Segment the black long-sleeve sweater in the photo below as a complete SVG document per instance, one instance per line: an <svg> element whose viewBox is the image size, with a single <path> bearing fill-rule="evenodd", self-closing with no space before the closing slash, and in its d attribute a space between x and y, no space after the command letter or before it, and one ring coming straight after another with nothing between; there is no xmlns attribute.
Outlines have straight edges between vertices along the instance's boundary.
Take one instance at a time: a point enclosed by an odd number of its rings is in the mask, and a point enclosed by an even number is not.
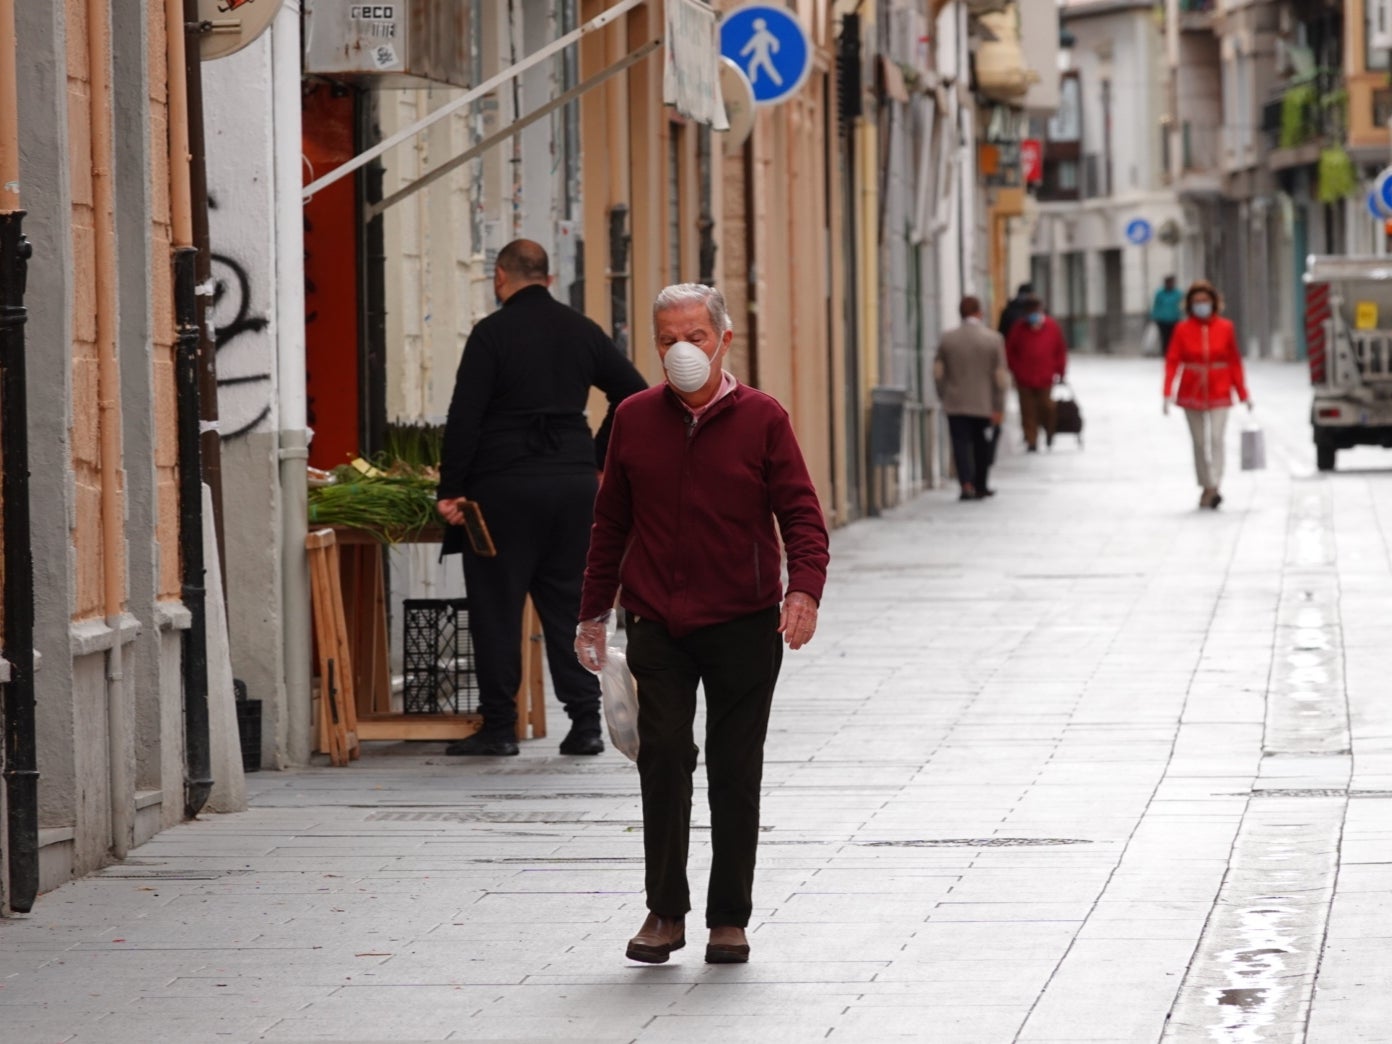
<svg viewBox="0 0 1392 1044"><path fill-rule="evenodd" d="M596 323L553 298L545 286L536 283L512 294L500 310L481 320L471 332L461 357L445 430L438 498L445 499L467 495L468 483L475 478L500 473L546 476L580 473L602 467L614 409L621 400L648 386L640 374ZM598 387L608 398L610 412L593 438L584 413L591 387Z"/></svg>

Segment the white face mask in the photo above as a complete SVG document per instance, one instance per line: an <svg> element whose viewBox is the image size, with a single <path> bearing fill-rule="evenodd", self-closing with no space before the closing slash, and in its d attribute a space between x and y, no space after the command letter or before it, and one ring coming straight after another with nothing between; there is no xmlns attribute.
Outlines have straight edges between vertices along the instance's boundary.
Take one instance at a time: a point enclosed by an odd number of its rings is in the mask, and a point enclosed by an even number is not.
<svg viewBox="0 0 1392 1044"><path fill-rule="evenodd" d="M663 365L669 382L677 391L690 394L700 390L709 379L712 367L712 359L697 346L689 342L679 341L669 347L663 360Z"/></svg>
<svg viewBox="0 0 1392 1044"><path fill-rule="evenodd" d="M1212 314L1213 310L1213 306L1210 302L1204 301L1195 301L1192 307L1192 312L1195 317L1201 319L1208 319Z"/></svg>

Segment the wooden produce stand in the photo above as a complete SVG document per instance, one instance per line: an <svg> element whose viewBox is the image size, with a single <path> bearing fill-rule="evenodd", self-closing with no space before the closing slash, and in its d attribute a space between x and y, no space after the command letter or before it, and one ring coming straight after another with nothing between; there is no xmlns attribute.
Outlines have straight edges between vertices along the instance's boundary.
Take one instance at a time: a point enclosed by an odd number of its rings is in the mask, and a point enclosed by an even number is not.
<svg viewBox="0 0 1392 1044"><path fill-rule="evenodd" d="M305 538L310 561L312 600L319 668L319 685L314 707L318 748L338 766L357 756L357 744L364 740L453 740L470 736L481 727L481 715L464 713L410 714L394 711L392 701L383 545L372 533L338 526L317 529ZM517 738L543 738L546 733L540 621L529 599L523 619L523 677L517 696ZM439 543L444 533L437 527L422 531L405 542Z"/></svg>

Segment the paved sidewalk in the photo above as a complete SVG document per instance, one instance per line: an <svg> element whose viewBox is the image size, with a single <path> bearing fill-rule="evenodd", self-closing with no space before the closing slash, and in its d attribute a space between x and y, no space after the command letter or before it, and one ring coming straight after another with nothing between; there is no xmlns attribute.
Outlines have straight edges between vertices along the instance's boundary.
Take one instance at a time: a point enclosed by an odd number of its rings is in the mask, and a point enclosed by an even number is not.
<svg viewBox="0 0 1392 1044"><path fill-rule="evenodd" d="M700 911L690 919L691 944L666 966L632 966L621 954L644 913L636 774L622 757L560 758L553 739L525 745L521 758L463 763L430 744L376 749L353 767L251 776L252 812L200 820L161 834L124 864L41 898L33 914L0 924L0 1037L5 1043L522 1040L693 1041L1159 1042L1392 1041L1392 707L1385 626L1392 617L1392 452L1341 453L1339 475L1314 475L1303 373L1295 367L1256 366L1250 379L1268 431L1270 470L1239 473L1234 429L1222 511L1198 512L1182 418L1161 419L1155 360L1077 360L1073 380L1088 423L1085 450L1064 436L1052 453L1004 455L994 501L962 504L945 490L834 535L833 574L815 643L786 659L769 745L761 863L748 966L704 966ZM692 874L700 895L709 848L696 844Z"/></svg>

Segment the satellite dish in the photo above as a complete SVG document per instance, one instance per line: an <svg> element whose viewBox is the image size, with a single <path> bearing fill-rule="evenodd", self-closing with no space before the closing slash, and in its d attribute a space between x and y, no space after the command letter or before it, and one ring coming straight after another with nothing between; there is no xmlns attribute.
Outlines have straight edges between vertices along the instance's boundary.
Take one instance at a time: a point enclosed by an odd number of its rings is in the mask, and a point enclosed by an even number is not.
<svg viewBox="0 0 1392 1044"><path fill-rule="evenodd" d="M226 56L242 49L256 40L272 23L282 4L282 0L197 0L199 23L205 29L200 35L200 58L205 61Z"/></svg>
<svg viewBox="0 0 1392 1044"><path fill-rule="evenodd" d="M742 147L752 131L755 120L755 98L751 83L739 65L727 57L722 57L720 64L720 86L729 125L728 131L722 132L725 145L732 150Z"/></svg>

